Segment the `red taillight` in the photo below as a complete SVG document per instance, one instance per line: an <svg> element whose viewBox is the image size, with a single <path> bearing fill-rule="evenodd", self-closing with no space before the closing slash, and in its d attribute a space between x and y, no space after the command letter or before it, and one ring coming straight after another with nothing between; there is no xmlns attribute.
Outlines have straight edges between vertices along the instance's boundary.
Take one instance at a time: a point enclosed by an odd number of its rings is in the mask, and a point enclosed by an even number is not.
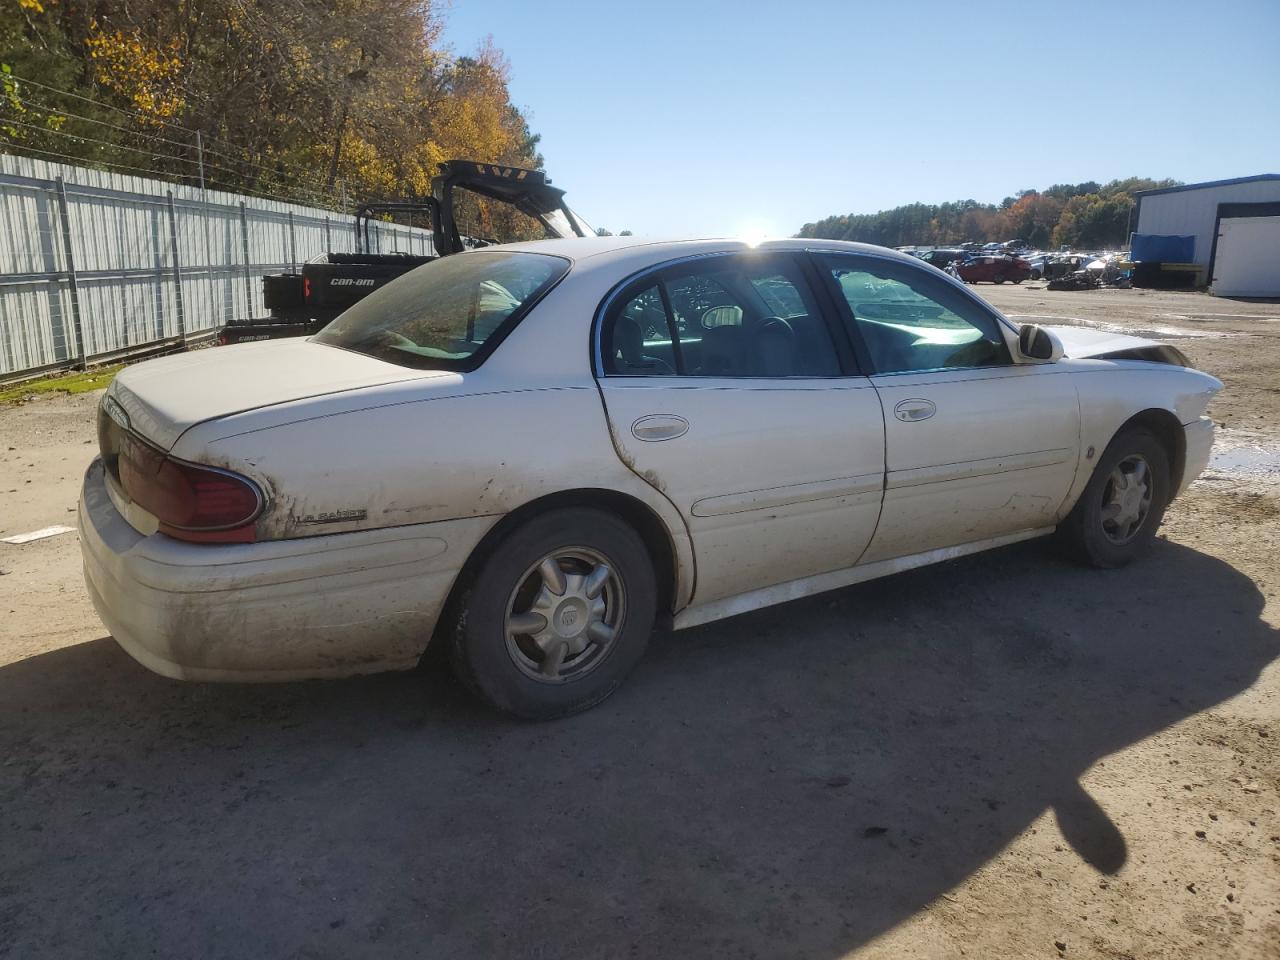
<svg viewBox="0 0 1280 960"><path fill-rule="evenodd" d="M304 276L303 281L303 286L304 300L308 300L311 295L311 283L310 278Z"/></svg>
<svg viewBox="0 0 1280 960"><path fill-rule="evenodd" d="M230 472L186 463L169 458L161 451L126 434L127 439L119 448L117 474L122 489L129 498L158 519L160 531L175 538L195 542L252 542L255 538L254 522L263 503L259 490L251 481Z"/></svg>

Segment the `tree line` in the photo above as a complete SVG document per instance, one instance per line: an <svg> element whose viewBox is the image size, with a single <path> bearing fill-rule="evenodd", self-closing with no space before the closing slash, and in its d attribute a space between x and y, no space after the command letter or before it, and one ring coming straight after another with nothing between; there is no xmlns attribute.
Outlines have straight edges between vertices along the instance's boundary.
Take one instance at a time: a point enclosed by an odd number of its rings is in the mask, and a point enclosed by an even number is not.
<svg viewBox="0 0 1280 960"><path fill-rule="evenodd" d="M0 150L102 166L126 172L204 182L223 189L320 201L385 199L425 193L441 159L464 157L504 164L541 167L537 136L509 96L507 59L489 41L465 56L454 56L440 41L441 20L433 0L0 0Z"/></svg>
<svg viewBox="0 0 1280 960"><path fill-rule="evenodd" d="M930 246L1022 239L1034 247L1047 250L1062 246L1084 249L1125 247L1129 240L1131 212L1135 204L1134 192L1177 185L1181 182L1134 177L1101 184L1091 181L1075 184L1056 184L1043 190L1024 190L996 205L966 200L933 205L914 203L875 213L832 216L803 226L798 235L804 237L858 241L893 247L909 245Z"/></svg>

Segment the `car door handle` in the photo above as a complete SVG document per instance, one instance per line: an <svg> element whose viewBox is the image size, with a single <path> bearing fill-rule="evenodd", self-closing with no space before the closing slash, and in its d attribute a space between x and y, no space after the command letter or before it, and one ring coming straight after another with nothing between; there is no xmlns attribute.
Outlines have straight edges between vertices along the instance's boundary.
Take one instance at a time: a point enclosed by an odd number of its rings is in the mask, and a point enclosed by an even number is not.
<svg viewBox="0 0 1280 960"><path fill-rule="evenodd" d="M689 422L682 417L675 415L650 415L637 419L632 425L632 434L639 440L648 442L668 440L678 438L688 432L690 426Z"/></svg>
<svg viewBox="0 0 1280 960"><path fill-rule="evenodd" d="M926 399L906 399L896 404L894 408L894 416L901 421L908 422L914 422L928 419L936 413L936 406L933 402Z"/></svg>

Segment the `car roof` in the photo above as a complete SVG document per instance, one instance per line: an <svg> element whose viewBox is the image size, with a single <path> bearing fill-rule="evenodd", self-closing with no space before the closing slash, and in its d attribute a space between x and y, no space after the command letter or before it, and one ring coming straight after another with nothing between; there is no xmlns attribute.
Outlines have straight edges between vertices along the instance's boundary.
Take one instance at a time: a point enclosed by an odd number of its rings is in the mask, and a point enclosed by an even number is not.
<svg viewBox="0 0 1280 960"><path fill-rule="evenodd" d="M919 265L918 257L889 248L869 244L811 238L782 238L751 241L740 238L664 239L614 236L539 240L480 248L484 250L514 250L561 256L576 262L591 260L598 262L604 261L629 271L683 257L722 252L742 252L753 250L782 252L812 250L869 254L906 263Z"/></svg>

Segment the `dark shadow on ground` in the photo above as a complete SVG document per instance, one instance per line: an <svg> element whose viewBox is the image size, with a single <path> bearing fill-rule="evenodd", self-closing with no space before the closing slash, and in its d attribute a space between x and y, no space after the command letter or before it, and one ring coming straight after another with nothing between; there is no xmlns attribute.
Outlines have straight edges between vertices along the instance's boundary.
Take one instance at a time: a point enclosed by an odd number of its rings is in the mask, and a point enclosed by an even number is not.
<svg viewBox="0 0 1280 960"><path fill-rule="evenodd" d="M173 683L144 672L106 638L0 668L0 954L16 957L620 957L839 956L901 922L986 862L1051 807L1074 851L1104 874L1121 868L1128 854L1123 833L1076 781L1097 760L1245 689L1280 651L1280 636L1260 619L1263 600L1253 583L1221 561L1160 541L1147 563L1107 574L1065 566L1033 543L656 639L644 664L614 699L580 717L544 726L506 722L473 705L442 671L290 686L216 686Z"/></svg>

